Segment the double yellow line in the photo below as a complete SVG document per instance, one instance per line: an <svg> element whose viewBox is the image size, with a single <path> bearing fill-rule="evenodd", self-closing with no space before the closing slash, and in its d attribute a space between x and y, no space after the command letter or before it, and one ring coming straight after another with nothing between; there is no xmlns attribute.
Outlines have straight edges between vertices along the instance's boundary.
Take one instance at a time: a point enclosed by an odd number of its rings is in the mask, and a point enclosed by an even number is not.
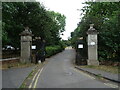
<svg viewBox="0 0 120 90"><path fill-rule="evenodd" d="M33 78L31 84L30 83L29 88L36 88L38 80L42 71L43 71L43 68L42 68L40 69L39 69Z"/></svg>

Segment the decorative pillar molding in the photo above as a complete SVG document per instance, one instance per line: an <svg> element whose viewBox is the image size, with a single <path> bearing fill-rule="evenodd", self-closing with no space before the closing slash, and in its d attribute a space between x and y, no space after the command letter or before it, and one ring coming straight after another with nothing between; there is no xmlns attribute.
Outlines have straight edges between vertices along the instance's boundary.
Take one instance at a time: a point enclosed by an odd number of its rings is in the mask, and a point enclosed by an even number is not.
<svg viewBox="0 0 120 90"><path fill-rule="evenodd" d="M93 29L94 24L90 24L90 27L87 32L88 36L88 60L87 61L88 65L99 65L98 57L97 46L97 33L98 35L97 29L96 31L94 27Z"/></svg>
<svg viewBox="0 0 120 90"><path fill-rule="evenodd" d="M31 49L32 37L32 35L33 37L32 32L29 31L29 27L26 27L25 30L26 31L24 31L20 34L21 38L21 55L20 62L23 63L30 63L31 61Z"/></svg>

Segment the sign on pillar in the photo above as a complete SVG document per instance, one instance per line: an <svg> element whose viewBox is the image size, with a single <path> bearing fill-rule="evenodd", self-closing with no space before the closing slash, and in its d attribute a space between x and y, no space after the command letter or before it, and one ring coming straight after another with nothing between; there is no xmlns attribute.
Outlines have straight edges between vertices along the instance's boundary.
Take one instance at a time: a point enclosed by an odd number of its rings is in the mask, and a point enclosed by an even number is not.
<svg viewBox="0 0 120 90"><path fill-rule="evenodd" d="M98 35L97 29L96 31L94 27L93 29L94 24L90 24L90 27L87 32L88 36L88 60L87 61L88 65L99 65L98 57L97 46L97 33Z"/></svg>
<svg viewBox="0 0 120 90"><path fill-rule="evenodd" d="M31 61L31 50L32 36L32 32L30 32L28 27L26 27L25 30L26 31L24 31L20 34L21 36L21 55L20 62L23 63L30 63Z"/></svg>

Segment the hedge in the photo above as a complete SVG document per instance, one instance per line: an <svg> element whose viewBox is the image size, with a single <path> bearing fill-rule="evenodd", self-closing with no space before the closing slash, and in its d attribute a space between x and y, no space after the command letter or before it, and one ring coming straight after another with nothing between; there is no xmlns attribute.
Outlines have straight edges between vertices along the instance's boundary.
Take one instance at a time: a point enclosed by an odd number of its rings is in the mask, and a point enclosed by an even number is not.
<svg viewBox="0 0 120 90"><path fill-rule="evenodd" d="M56 46L58 45L54 46L47 46L46 49L46 57L49 57L58 53L64 50L64 48L60 46Z"/></svg>

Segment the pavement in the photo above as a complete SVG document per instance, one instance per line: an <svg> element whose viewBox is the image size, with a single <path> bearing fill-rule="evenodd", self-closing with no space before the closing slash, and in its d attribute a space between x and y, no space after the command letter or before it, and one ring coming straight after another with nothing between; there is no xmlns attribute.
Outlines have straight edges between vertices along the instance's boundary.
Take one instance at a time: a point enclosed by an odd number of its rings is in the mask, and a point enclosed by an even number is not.
<svg viewBox="0 0 120 90"><path fill-rule="evenodd" d="M32 67L20 68L13 68L15 69L11 68L11 69L2 70L2 88L19 88L21 86L23 82L29 74L35 67L33 65Z"/></svg>
<svg viewBox="0 0 120 90"><path fill-rule="evenodd" d="M48 63L43 67L40 73L39 73L36 81L37 83L35 87L36 88L117 88L118 86L111 84L108 82L103 82L95 78L90 75L83 72L82 71L75 68L74 69L73 60L75 60L75 50L70 48L67 48L66 50L61 53L58 54L48 59Z"/></svg>
<svg viewBox="0 0 120 90"><path fill-rule="evenodd" d="M96 76L99 76L112 81L115 82L120 83L120 79L119 77L120 73L118 76L118 74L114 74L109 72L107 72L100 70L88 68L76 67L78 66L74 67L80 70L84 71Z"/></svg>

